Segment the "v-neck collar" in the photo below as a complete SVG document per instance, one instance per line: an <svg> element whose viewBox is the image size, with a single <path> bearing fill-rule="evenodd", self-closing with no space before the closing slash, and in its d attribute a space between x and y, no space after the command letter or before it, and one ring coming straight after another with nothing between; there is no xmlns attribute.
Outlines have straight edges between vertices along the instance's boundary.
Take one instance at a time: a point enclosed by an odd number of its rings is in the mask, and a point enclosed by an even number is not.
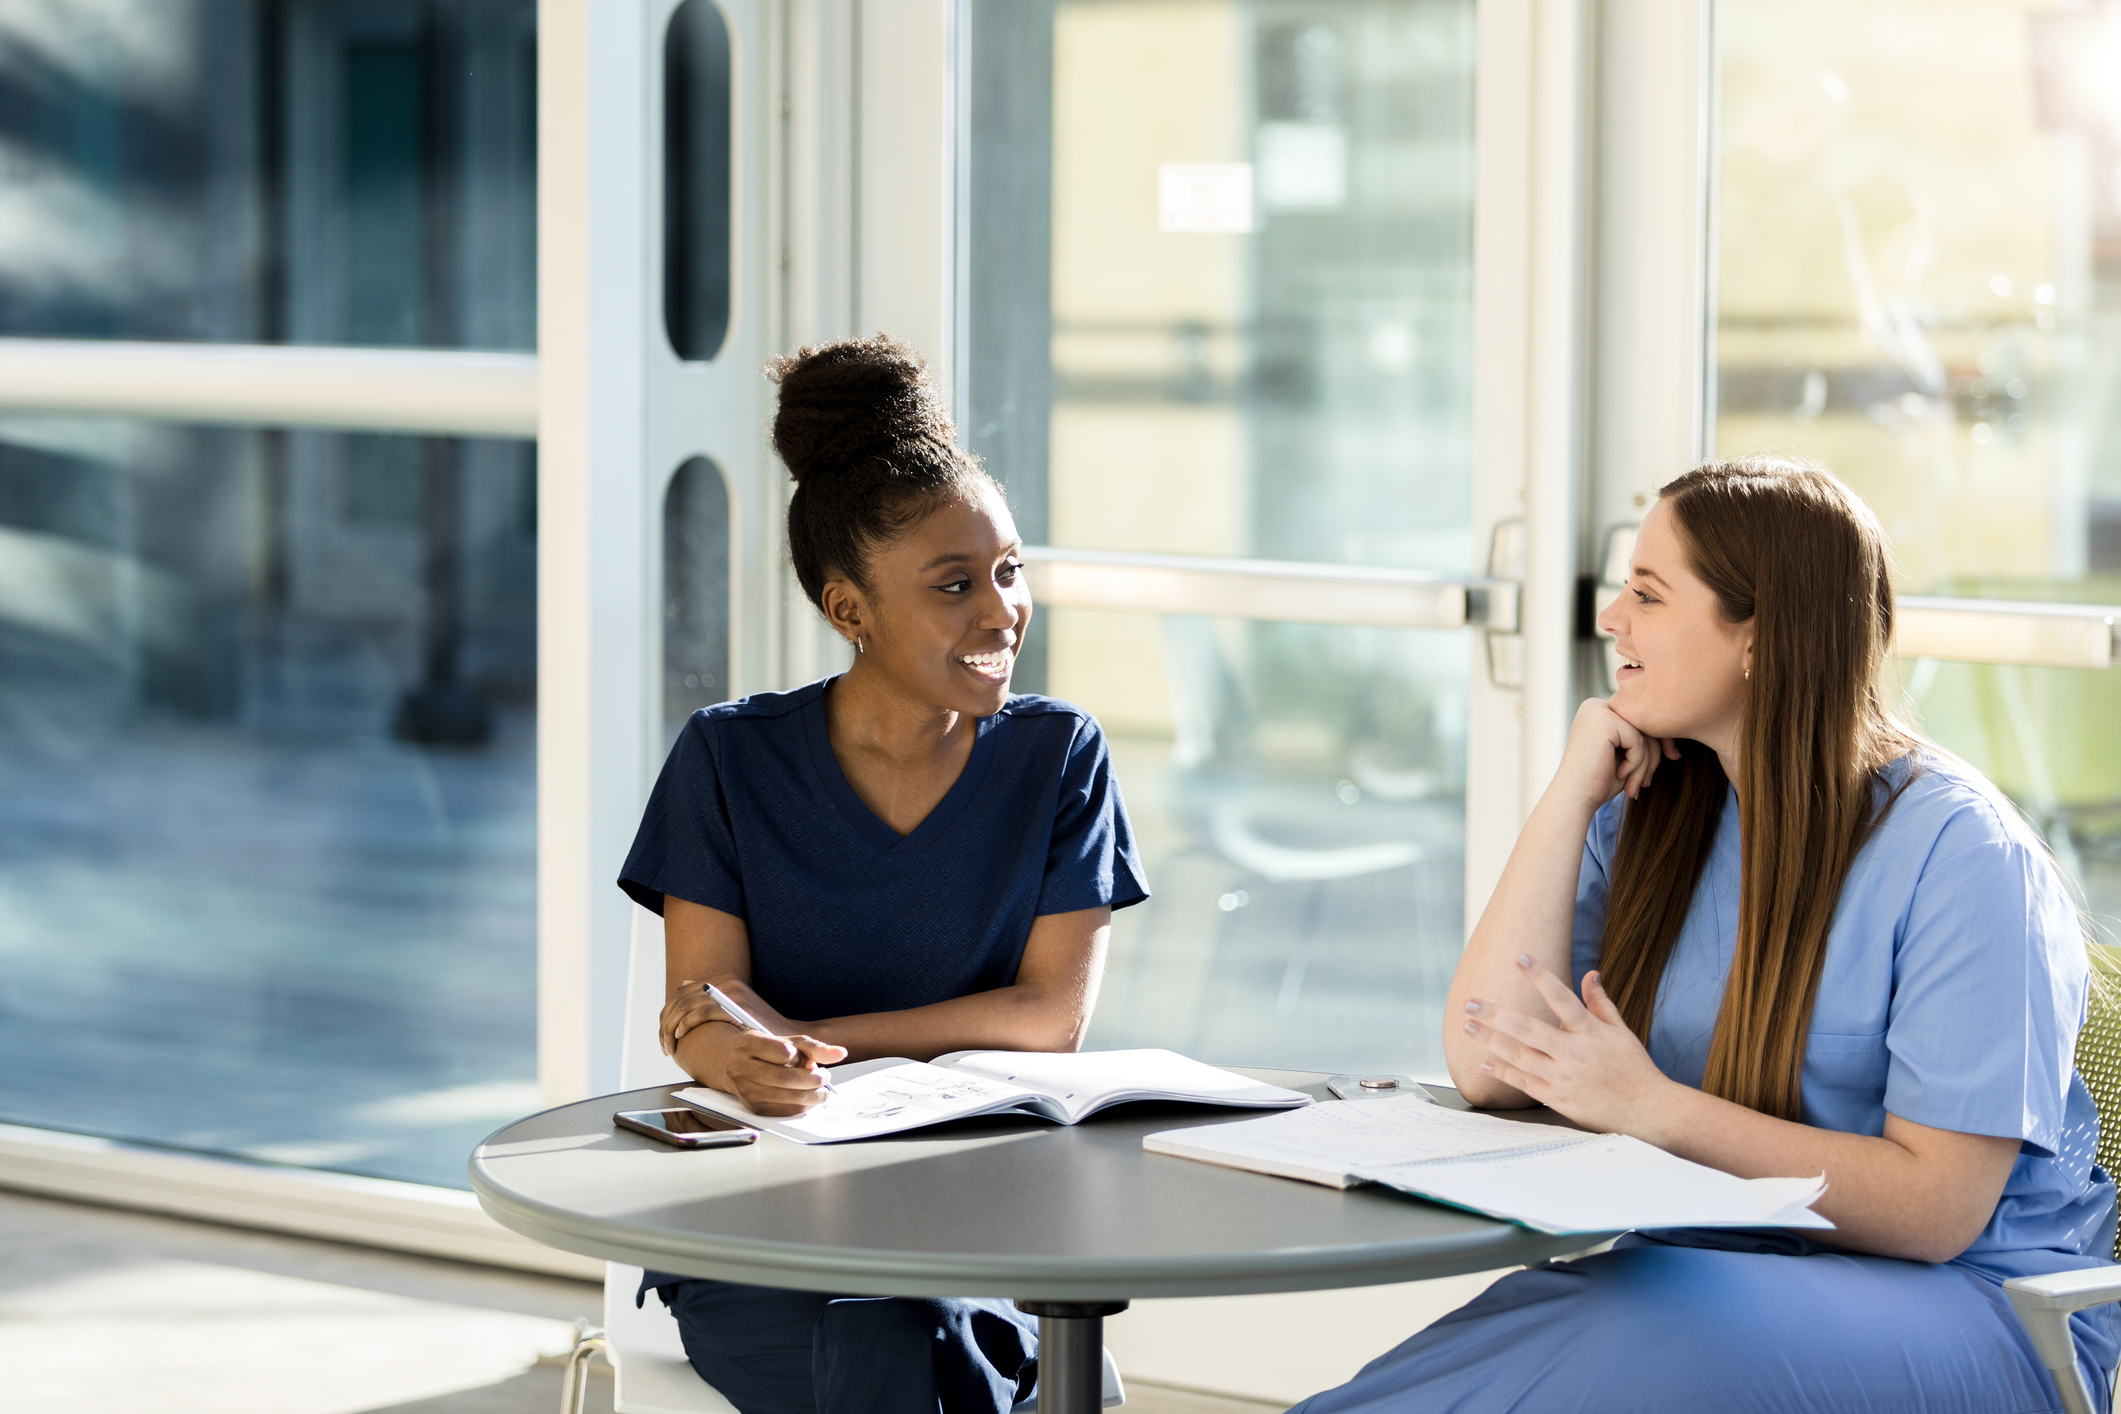
<svg viewBox="0 0 2121 1414"><path fill-rule="evenodd" d="M1002 713L976 720L974 742L966 762L950 789L911 833L901 836L859 799L830 746L825 700L831 681L802 709L812 763L826 792L848 823L880 853L914 853L925 849L949 829L976 792L987 771L993 750L994 728Z"/></svg>

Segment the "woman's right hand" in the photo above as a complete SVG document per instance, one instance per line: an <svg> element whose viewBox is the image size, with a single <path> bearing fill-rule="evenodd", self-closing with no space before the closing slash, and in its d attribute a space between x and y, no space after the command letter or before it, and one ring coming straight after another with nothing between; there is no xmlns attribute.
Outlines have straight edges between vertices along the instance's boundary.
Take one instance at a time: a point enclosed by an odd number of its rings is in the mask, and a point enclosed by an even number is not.
<svg viewBox="0 0 2121 1414"><path fill-rule="evenodd" d="M756 1114L774 1117L796 1116L827 1099L826 1078L819 1067L845 1061L847 1050L806 1035L779 1037L762 1032L717 1025L705 1029L718 1033L719 1069L725 1088Z"/></svg>
<svg viewBox="0 0 2121 1414"><path fill-rule="evenodd" d="M1646 735L1611 709L1606 699L1589 698L1579 706L1554 786L1569 790L1594 812L1623 790L1633 800L1648 786L1661 760L1677 760L1680 754L1674 741Z"/></svg>

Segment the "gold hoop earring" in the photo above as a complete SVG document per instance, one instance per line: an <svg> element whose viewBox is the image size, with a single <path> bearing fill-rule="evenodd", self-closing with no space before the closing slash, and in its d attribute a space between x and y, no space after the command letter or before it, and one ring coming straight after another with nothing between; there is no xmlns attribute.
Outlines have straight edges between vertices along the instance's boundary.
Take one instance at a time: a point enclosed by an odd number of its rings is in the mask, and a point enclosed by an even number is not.
<svg viewBox="0 0 2121 1414"><path fill-rule="evenodd" d="M1749 681L1751 676L1750 668L1744 669L1744 678Z"/></svg>

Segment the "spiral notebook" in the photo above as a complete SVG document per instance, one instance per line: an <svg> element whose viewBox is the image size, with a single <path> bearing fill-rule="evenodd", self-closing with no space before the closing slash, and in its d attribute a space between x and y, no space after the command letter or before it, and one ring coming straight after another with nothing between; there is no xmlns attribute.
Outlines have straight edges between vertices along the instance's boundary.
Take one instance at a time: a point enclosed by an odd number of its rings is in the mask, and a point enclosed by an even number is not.
<svg viewBox="0 0 2121 1414"><path fill-rule="evenodd" d="M1331 1103L1258 1119L1161 1131L1142 1140L1147 1151L1338 1187L1374 1182L1419 1197L1557 1234L1685 1227L1781 1227L1829 1229L1834 1225L1810 1210L1825 1190L1825 1177L1743 1179L1676 1157L1643 1141L1454 1110L1411 1098Z"/></svg>

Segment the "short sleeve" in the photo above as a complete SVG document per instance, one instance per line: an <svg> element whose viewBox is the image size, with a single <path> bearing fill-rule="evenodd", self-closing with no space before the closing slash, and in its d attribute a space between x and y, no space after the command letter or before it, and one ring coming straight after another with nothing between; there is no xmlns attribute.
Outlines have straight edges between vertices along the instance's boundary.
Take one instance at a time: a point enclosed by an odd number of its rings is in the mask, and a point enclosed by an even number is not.
<svg viewBox="0 0 2121 1414"><path fill-rule="evenodd" d="M694 715L679 734L648 801L637 835L618 882L621 888L638 903L661 916L666 895L720 910L741 919L747 917L739 861L721 778L714 724L708 716Z"/></svg>
<svg viewBox="0 0 2121 1414"><path fill-rule="evenodd" d="M2078 919L2052 861L2034 846L2009 838L1990 838L1956 850L1943 840L1917 882L1896 950L1887 1042L1890 1058L1884 1105L1888 1111L1914 1123L1965 1133L2015 1138L2049 1156L2058 1150L2089 973Z"/></svg>
<svg viewBox="0 0 2121 1414"><path fill-rule="evenodd" d="M1573 920L1571 960L1573 988L1580 994L1585 974L1599 966L1610 888L1610 871L1625 797L1617 796L1593 816L1582 853Z"/></svg>
<svg viewBox="0 0 2121 1414"><path fill-rule="evenodd" d="M1107 906L1117 909L1137 904L1148 897L1144 872L1103 735L1094 721L1084 718L1071 740L1058 798L1037 911L1039 916Z"/></svg>

